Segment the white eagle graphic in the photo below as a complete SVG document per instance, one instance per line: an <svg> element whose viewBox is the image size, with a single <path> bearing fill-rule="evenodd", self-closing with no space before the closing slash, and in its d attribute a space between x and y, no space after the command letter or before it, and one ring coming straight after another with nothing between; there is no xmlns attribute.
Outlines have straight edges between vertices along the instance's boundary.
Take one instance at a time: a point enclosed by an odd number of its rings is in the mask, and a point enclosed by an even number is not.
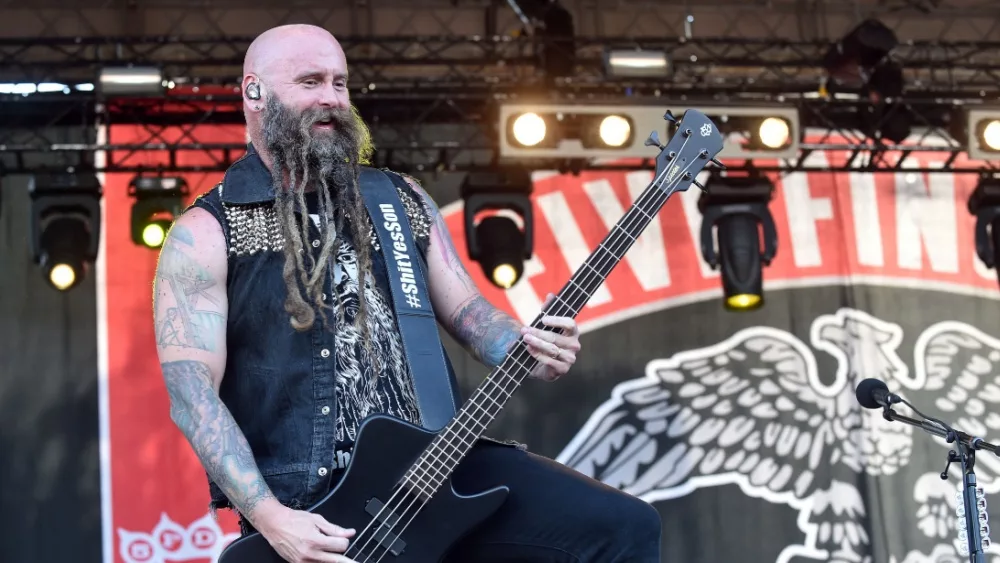
<svg viewBox="0 0 1000 563"><path fill-rule="evenodd" d="M576 470L652 503L679 497L701 488L735 484L747 495L790 506L799 512L798 525L804 535L802 544L786 546L776 563L808 559L845 562L939 563L968 561L958 553L954 495L961 481L954 463L948 481L939 479L947 458L947 443L906 424L884 420L881 411L860 408L854 389L863 378L876 377L923 411L984 439L1000 437L1000 342L964 323L944 322L931 326L916 340L912 373L897 351L903 339L903 329L858 310L846 309L816 318L810 329L811 347L834 357L838 369L825 380L820 375L812 349L791 333L768 327L747 328L718 344L648 363L645 376L618 384L608 401L598 408L557 459ZM981 451L976 464L977 479L988 495L1000 488L1000 459ZM865 496L882 498L879 514L871 514ZM892 533L873 534L872 519ZM902 415L915 415L899 404L893 408ZM989 562L1000 563L991 549Z"/></svg>

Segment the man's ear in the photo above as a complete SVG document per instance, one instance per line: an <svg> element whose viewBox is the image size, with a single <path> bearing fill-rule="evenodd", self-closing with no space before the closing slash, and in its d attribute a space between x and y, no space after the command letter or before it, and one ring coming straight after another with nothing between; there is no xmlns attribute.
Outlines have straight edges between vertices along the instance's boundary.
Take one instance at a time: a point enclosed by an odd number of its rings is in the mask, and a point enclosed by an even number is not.
<svg viewBox="0 0 1000 563"><path fill-rule="evenodd" d="M243 91L244 95L253 109L259 111L262 105L261 101L263 98L263 87L260 82L259 78L253 75L249 75L244 78Z"/></svg>

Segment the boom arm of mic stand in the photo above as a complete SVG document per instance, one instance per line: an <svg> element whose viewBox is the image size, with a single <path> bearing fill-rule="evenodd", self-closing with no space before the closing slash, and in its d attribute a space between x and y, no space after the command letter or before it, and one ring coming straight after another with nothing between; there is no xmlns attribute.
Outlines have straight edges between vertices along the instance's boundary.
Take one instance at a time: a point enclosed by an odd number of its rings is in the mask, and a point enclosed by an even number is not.
<svg viewBox="0 0 1000 563"><path fill-rule="evenodd" d="M929 433L946 439L947 443L956 443L957 453L949 450L948 466L955 461L960 461L962 468L962 496L966 525L966 540L968 547L970 563L986 563L982 537L980 532L979 511L977 505L977 483L974 468L976 450L986 450L1000 456L997 446L949 427L942 423L916 419L899 414L892 410L891 404L884 404L883 409L883 418L890 421L899 421L922 429ZM942 479L947 479L947 467L941 475Z"/></svg>
<svg viewBox="0 0 1000 563"><path fill-rule="evenodd" d="M893 410L890 406L883 406L883 416L886 420L902 422L922 429L931 434L939 437L944 438L950 442L955 441L959 442L966 448L972 450L987 450L1000 457L1000 447L999 447L979 438L975 437L954 429L950 429L955 435L954 440L948 440L949 436L949 430L939 424L926 420L921 420L902 415Z"/></svg>

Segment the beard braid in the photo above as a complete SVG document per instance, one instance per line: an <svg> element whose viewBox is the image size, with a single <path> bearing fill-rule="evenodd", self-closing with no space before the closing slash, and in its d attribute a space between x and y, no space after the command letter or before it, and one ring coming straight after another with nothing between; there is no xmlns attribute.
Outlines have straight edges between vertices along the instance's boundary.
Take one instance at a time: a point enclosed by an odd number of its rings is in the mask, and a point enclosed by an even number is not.
<svg viewBox="0 0 1000 563"><path fill-rule="evenodd" d="M272 178L276 199L276 210L285 240L283 276L287 291L284 308L290 315L290 325L299 332L313 328L318 313L327 327L332 328L327 317L327 311L334 311L338 323L344 322L344 314L336 291L331 291L333 304L324 302L324 287L340 244L338 237L343 226L349 226L351 242L357 254L358 284L358 310L354 320L364 347L376 363L373 373L379 373L378 361L372 350L367 320L366 279L371 267L370 243L365 232L367 214L358 183L361 165L367 164L373 150L370 132L353 106L349 109L311 109L296 115L272 96L267 103L264 127L264 143L273 160ZM317 259L306 248L310 230L305 194L311 185L317 188L321 250ZM312 126L323 119L332 122L332 131L317 134Z"/></svg>

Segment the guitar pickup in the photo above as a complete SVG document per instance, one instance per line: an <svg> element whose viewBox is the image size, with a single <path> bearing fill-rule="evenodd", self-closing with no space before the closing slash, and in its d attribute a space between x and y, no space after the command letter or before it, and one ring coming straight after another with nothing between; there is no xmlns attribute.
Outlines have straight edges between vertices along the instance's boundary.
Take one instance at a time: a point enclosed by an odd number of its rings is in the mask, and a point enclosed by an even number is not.
<svg viewBox="0 0 1000 563"><path fill-rule="evenodd" d="M374 535L381 546L388 548L389 552L398 557L405 551L406 544L395 534L389 531L397 525L399 519L393 512L389 511L382 512L384 504L376 498L372 498L365 506L365 511L376 520Z"/></svg>

